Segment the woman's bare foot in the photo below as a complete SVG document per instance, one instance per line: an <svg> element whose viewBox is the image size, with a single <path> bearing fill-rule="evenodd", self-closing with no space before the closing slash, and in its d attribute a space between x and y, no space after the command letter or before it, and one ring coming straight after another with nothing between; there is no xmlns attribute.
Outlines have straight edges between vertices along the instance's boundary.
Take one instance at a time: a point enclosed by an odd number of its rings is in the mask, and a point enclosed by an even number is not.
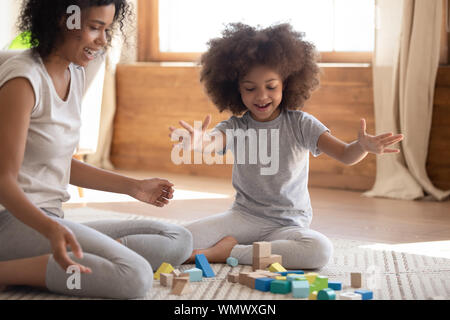
<svg viewBox="0 0 450 320"><path fill-rule="evenodd" d="M189 259L185 263L195 263L195 255L200 254L204 254L210 263L225 263L227 258L229 257L232 250L234 246L238 244L238 242L235 238L231 236L227 236L222 239L218 242L212 247L205 249L195 249Z"/></svg>

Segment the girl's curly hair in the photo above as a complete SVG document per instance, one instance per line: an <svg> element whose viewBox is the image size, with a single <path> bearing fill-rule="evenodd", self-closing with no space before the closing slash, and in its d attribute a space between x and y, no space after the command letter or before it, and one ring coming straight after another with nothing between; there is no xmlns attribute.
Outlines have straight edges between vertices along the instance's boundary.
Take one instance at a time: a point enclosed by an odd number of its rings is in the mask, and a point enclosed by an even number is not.
<svg viewBox="0 0 450 320"><path fill-rule="evenodd" d="M24 0L22 4L21 12L19 17L18 28L22 31L31 33L31 44L33 52L40 55L43 58L47 57L55 47L56 42L64 30L60 26L60 20L64 17L68 17L67 8L75 4L82 10L90 7L99 6L115 5L115 14L114 18L113 29L119 28L125 39L125 28L126 20L132 16L132 9L130 4L125 0L32 0ZM112 36L107 33L108 46L110 45Z"/></svg>
<svg viewBox="0 0 450 320"><path fill-rule="evenodd" d="M220 38L214 38L208 42L208 51L202 55L200 62L202 68L200 78L205 87L206 92L220 111L229 110L235 115L239 115L248 108L243 104L239 90L239 82L254 66L263 65L273 68L279 73L283 80L283 97L279 108L296 109L302 108L305 102L319 85L319 74L320 70L317 64L318 53L312 43L303 40L304 34L293 30L292 25L285 23L271 26L263 29L259 29L240 23L233 23L227 25Z"/></svg>

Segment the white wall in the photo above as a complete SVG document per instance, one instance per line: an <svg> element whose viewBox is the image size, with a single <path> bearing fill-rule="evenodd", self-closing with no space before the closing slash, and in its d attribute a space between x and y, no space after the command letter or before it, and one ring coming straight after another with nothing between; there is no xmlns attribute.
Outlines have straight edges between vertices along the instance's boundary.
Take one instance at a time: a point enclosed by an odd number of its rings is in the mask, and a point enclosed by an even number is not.
<svg viewBox="0 0 450 320"><path fill-rule="evenodd" d="M21 0L0 0L0 49L2 49L9 44L12 39L19 33L16 28L16 24L20 9Z"/></svg>

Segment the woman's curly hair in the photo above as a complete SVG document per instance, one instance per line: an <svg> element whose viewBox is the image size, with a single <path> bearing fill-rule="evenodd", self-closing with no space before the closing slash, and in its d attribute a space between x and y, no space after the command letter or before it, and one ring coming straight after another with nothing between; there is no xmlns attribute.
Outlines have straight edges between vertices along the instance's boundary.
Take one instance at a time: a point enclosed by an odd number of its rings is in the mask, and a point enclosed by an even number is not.
<svg viewBox="0 0 450 320"><path fill-rule="evenodd" d="M286 23L275 25L262 29L255 28L241 23L233 23L227 25L220 38L214 38L208 42L208 51L202 55L200 62L202 68L200 78L205 87L207 93L220 112L230 110L234 115L238 115L247 110L247 107L243 104L239 90L239 82L254 66L263 65L270 67L277 71L283 79L283 97L279 107L283 109L298 109L303 107L304 103L310 96L312 91L318 87L320 70L317 64L318 54L314 45L304 40L304 34L293 30L292 26Z"/></svg>
<svg viewBox="0 0 450 320"><path fill-rule="evenodd" d="M19 18L18 25L19 30L31 33L31 45L35 54L39 54L43 58L47 57L53 50L58 39L64 30L60 26L61 18L68 17L67 9L72 5L76 5L82 10L90 7L99 6L115 5L115 12L114 21L112 29L117 29L118 26L125 39L125 26L127 19L132 16L132 9L130 4L125 0L32 0L23 0L21 11ZM108 46L110 45L112 36L107 33Z"/></svg>

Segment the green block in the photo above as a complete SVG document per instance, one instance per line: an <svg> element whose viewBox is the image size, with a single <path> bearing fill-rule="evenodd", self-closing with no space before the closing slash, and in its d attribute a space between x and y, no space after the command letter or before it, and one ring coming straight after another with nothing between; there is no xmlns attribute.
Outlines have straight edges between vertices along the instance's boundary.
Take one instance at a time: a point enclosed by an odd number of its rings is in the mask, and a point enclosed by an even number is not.
<svg viewBox="0 0 450 320"><path fill-rule="evenodd" d="M328 288L328 277L322 276L317 276L314 283L315 287L316 287L316 291L319 291Z"/></svg>
<svg viewBox="0 0 450 320"><path fill-rule="evenodd" d="M275 280L271 282L270 287L270 291L273 293L283 294L287 294L291 292L291 282L283 280Z"/></svg>
<svg viewBox="0 0 450 320"><path fill-rule="evenodd" d="M317 290L316 285L317 284L313 283L309 285L309 288L310 294L315 291L320 291L318 290Z"/></svg>
<svg viewBox="0 0 450 320"><path fill-rule="evenodd" d="M317 296L317 300L336 300L336 296L335 291L329 288L325 288L325 289L319 291Z"/></svg>

